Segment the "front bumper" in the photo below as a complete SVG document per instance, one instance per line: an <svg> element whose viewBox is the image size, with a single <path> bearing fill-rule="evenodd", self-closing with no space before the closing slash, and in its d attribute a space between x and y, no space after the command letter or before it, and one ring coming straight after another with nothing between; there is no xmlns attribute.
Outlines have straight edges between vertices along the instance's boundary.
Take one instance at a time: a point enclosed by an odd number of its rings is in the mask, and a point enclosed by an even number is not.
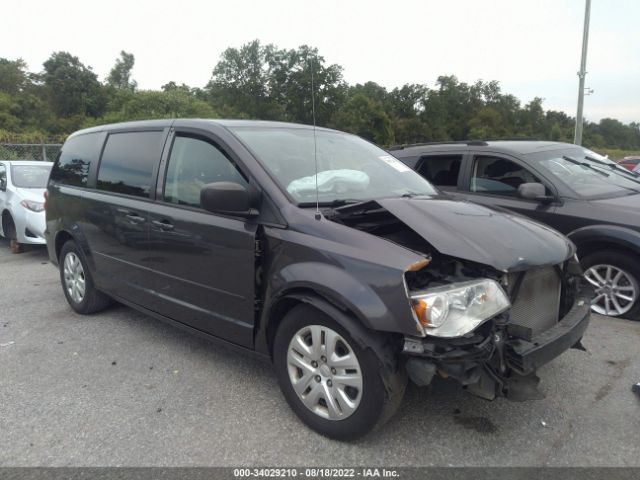
<svg viewBox="0 0 640 480"><path fill-rule="evenodd" d="M526 340L508 334L509 322L498 318L468 336L451 339L444 339L433 337L405 337L403 352L406 357L406 367L412 381L419 385L428 385L436 374L445 377L450 377L469 387L470 392L489 399L515 391L514 379L533 378L537 369L572 347L579 346L590 320L590 306L591 290L585 287L575 298L573 305L563 318L552 327Z"/></svg>
<svg viewBox="0 0 640 480"><path fill-rule="evenodd" d="M45 244L46 242L44 235L46 221L45 220L45 212L34 212L20 206L18 208L14 209L13 214L16 227L17 239L19 243L30 244Z"/></svg>
<svg viewBox="0 0 640 480"><path fill-rule="evenodd" d="M506 342L505 356L508 365L519 374L525 375L533 372L543 365L549 362L579 342L585 333L590 320L590 296L588 291L580 293L569 312L553 327L535 336L529 341L518 339L512 339Z"/></svg>

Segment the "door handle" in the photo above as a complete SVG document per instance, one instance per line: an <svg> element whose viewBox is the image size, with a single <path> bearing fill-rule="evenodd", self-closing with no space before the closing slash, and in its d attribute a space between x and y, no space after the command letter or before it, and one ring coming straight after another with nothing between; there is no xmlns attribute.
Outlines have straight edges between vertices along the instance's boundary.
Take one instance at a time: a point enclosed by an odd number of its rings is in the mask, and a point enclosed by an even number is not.
<svg viewBox="0 0 640 480"><path fill-rule="evenodd" d="M169 221L165 220L161 221L157 220L152 220L152 224L162 230L166 231L170 231L174 229L174 226Z"/></svg>
<svg viewBox="0 0 640 480"><path fill-rule="evenodd" d="M131 221L133 223L138 224L143 223L145 222L145 218L134 213L130 213L125 215L125 217Z"/></svg>
<svg viewBox="0 0 640 480"><path fill-rule="evenodd" d="M119 207L116 211L125 217L133 223L140 224L138 223L143 223L146 221L145 217L139 215L135 212L126 209L120 208Z"/></svg>

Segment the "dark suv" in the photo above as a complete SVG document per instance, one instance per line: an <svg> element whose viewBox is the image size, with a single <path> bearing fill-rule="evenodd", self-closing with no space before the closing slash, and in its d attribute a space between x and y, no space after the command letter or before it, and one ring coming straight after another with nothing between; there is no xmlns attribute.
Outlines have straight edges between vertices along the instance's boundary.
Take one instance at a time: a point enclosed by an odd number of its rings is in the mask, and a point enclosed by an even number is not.
<svg viewBox="0 0 640 480"><path fill-rule="evenodd" d="M64 294L75 312L86 314L103 309L114 299L177 326L272 360L282 392L297 415L312 428L335 439L360 436L390 416L403 396L407 375L419 385L428 385L436 374L455 379L467 387L468 391L488 399L501 395L519 399L535 395L536 369L579 342L589 322L589 293L583 290L573 245L558 232L512 214L442 197L427 181L381 149L351 134L299 125L251 121L166 120L118 124L79 131L68 138L51 172L46 209L48 250L51 260L58 265Z"/></svg>
<svg viewBox="0 0 640 480"><path fill-rule="evenodd" d="M595 289L592 310L602 314L637 319L640 314L640 178L612 161L580 146L555 142L521 140L517 141L478 141L437 143L392 147L391 153L442 190L458 199L464 199L488 206L506 208L547 224L568 236L576 245L585 276Z"/></svg>

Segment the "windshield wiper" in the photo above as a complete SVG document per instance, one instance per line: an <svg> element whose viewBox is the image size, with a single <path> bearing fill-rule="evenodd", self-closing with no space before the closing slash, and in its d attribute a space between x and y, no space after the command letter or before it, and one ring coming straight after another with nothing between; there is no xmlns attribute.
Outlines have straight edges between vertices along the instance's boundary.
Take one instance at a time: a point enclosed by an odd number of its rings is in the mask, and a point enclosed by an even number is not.
<svg viewBox="0 0 640 480"><path fill-rule="evenodd" d="M588 168L595 172L607 177L611 176L607 173L595 167L589 163L587 162L583 162L573 158L566 155L562 157L563 159L572 163L578 165Z"/></svg>
<svg viewBox="0 0 640 480"><path fill-rule="evenodd" d="M368 201L369 200L351 199L336 199L329 202L325 201L321 201L317 203L318 207L325 207L334 208L346 205L361 203ZM300 202L297 206L301 208L310 207L316 207L316 202L314 201L312 202Z"/></svg>
<svg viewBox="0 0 640 480"><path fill-rule="evenodd" d="M637 174L626 169L620 166L615 163L607 163L587 155L585 159L597 164L605 166L612 170L619 172L624 173L628 176L633 180L639 183L638 176Z"/></svg>
<svg viewBox="0 0 640 480"><path fill-rule="evenodd" d="M572 163L586 167L606 177L610 177L610 175L602 170L586 162L582 162L571 157L563 156L563 159ZM640 193L640 190L621 185L614 181L612 184L620 188L631 191L636 193ZM591 159L590 157L584 157L589 159L605 166L608 166L608 164L595 159ZM629 179L639 183L640 181L633 179Z"/></svg>

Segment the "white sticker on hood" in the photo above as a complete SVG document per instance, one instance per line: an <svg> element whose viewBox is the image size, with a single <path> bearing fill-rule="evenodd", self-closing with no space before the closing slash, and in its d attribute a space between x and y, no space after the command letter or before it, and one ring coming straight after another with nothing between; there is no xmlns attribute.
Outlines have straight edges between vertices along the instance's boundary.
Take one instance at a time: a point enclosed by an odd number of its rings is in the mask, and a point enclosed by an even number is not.
<svg viewBox="0 0 640 480"><path fill-rule="evenodd" d="M395 169L400 172L406 172L411 170L410 168L394 157L389 155L383 155L385 156L380 156L379 159L383 161Z"/></svg>

